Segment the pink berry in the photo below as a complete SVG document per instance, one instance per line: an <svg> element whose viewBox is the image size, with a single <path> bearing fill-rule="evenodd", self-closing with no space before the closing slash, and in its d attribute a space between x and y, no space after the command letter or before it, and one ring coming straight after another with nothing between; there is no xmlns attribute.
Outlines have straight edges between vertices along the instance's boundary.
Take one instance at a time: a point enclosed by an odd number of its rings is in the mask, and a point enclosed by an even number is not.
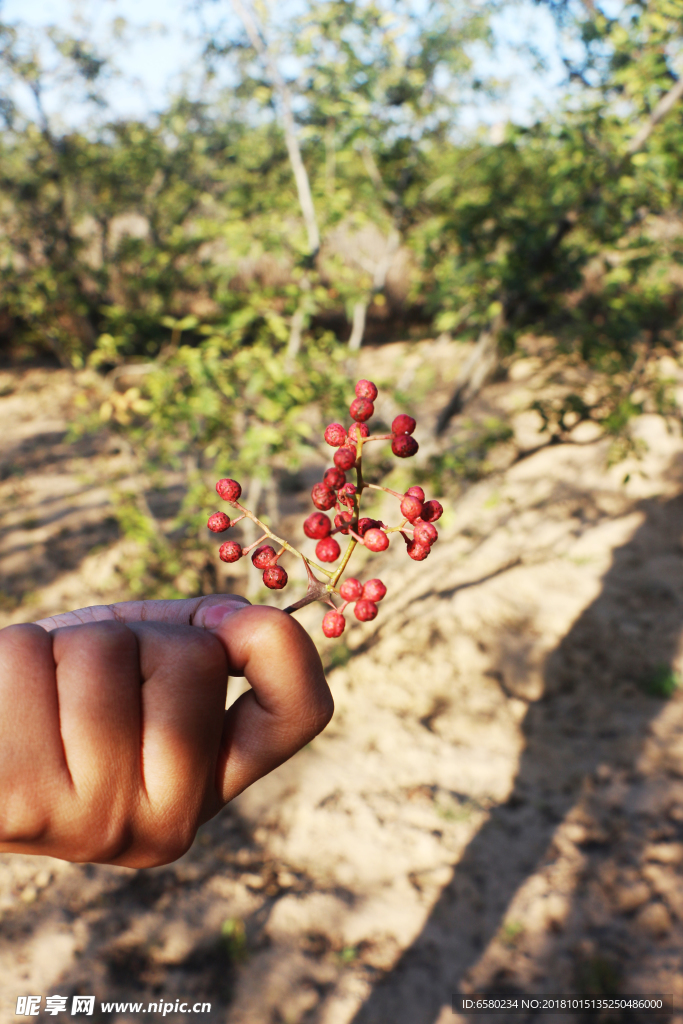
<svg viewBox="0 0 683 1024"><path fill-rule="evenodd" d="M406 496L410 496L417 497L421 502L425 502L425 492L421 487L417 486L411 487L405 492Z"/></svg>
<svg viewBox="0 0 683 1024"><path fill-rule="evenodd" d="M347 471L351 469L355 463L356 459L356 451L355 447L352 448L347 446L340 448L335 453L333 461L338 469L342 471Z"/></svg>
<svg viewBox="0 0 683 1024"><path fill-rule="evenodd" d="M355 578L349 578L340 586L340 593L345 601L356 601L362 596L363 590L362 584Z"/></svg>
<svg viewBox="0 0 683 1024"><path fill-rule="evenodd" d="M412 522L419 518L423 507L423 501L414 496L407 495L401 500L400 508L401 514L407 519Z"/></svg>
<svg viewBox="0 0 683 1024"><path fill-rule="evenodd" d="M351 483L346 483L340 490L338 495L340 503L345 505L350 508L353 507L354 497L357 492L357 486Z"/></svg>
<svg viewBox="0 0 683 1024"><path fill-rule="evenodd" d="M331 531L331 524L328 516L321 512L317 512L310 515L304 522L303 527L305 535L310 538L318 540L328 537Z"/></svg>
<svg viewBox="0 0 683 1024"><path fill-rule="evenodd" d="M364 438L368 437L370 432L366 424L362 422L357 422L352 424L349 430L349 436L351 443L358 441L361 437Z"/></svg>
<svg viewBox="0 0 683 1024"><path fill-rule="evenodd" d="M319 483L314 485L311 492L311 497L314 505L319 509L323 511L329 510L334 506L336 499L335 493L325 483Z"/></svg>
<svg viewBox="0 0 683 1024"><path fill-rule="evenodd" d="M377 606L372 600L362 599L356 602L354 609L354 614L359 621L371 621L377 616L378 610Z"/></svg>
<svg viewBox="0 0 683 1024"><path fill-rule="evenodd" d="M252 564L259 569L265 569L271 566L276 553L273 547L269 545L262 545L256 549L252 555Z"/></svg>
<svg viewBox="0 0 683 1024"><path fill-rule="evenodd" d="M375 384L367 380L363 379L358 381L355 387L355 393L358 398L370 400L370 402L374 402L378 394L378 390Z"/></svg>
<svg viewBox="0 0 683 1024"><path fill-rule="evenodd" d="M375 528L370 528L364 535L363 539L366 547L373 552L380 552L387 549L389 545L389 539L386 533L379 529Z"/></svg>
<svg viewBox="0 0 683 1024"><path fill-rule="evenodd" d="M217 512L210 516L207 523L208 529L217 533L223 532L229 528L231 524L229 517L224 512Z"/></svg>
<svg viewBox="0 0 683 1024"><path fill-rule="evenodd" d="M421 521L415 524L413 537L415 542L420 545L426 545L431 546L438 538L438 532L431 522Z"/></svg>
<svg viewBox="0 0 683 1024"><path fill-rule="evenodd" d="M419 446L416 440L411 436L407 434L400 434L393 437L391 448L395 456L403 458L410 457L416 454Z"/></svg>
<svg viewBox="0 0 683 1024"><path fill-rule="evenodd" d="M242 492L241 485L234 480L229 478L219 480L216 484L216 491L223 500L230 502L234 502L238 500Z"/></svg>
<svg viewBox="0 0 683 1024"><path fill-rule="evenodd" d="M372 579L365 583L362 590L362 598L375 602L381 601L386 594L387 588L380 579Z"/></svg>
<svg viewBox="0 0 683 1024"><path fill-rule="evenodd" d="M322 622L322 629L325 636L329 638L335 638L340 636L344 631L346 622L343 615L336 611L329 611L324 616Z"/></svg>
<svg viewBox="0 0 683 1024"><path fill-rule="evenodd" d="M341 550L339 545L335 538L328 537L318 542L315 549L316 557L322 562L332 562L337 560L341 554Z"/></svg>
<svg viewBox="0 0 683 1024"><path fill-rule="evenodd" d="M334 490L339 490L346 482L346 477L344 472L336 467L327 469L324 475L323 482L330 488Z"/></svg>
<svg viewBox="0 0 683 1024"><path fill-rule="evenodd" d="M351 417L358 422L364 422L370 418L374 413L374 406L372 402L364 398L355 398L351 404L349 409Z"/></svg>
<svg viewBox="0 0 683 1024"><path fill-rule="evenodd" d="M344 444L347 438L347 433L345 428L340 423L332 423L325 428L324 437L329 446L338 447Z"/></svg>
<svg viewBox="0 0 683 1024"><path fill-rule="evenodd" d="M400 414L393 420L391 428L392 433L396 435L411 434L414 432L416 425L416 420L413 418L405 414Z"/></svg>
<svg viewBox="0 0 683 1024"><path fill-rule="evenodd" d="M414 539L408 543L407 550L408 555L414 560L419 561L424 560L430 554L430 546L417 543Z"/></svg>
<svg viewBox="0 0 683 1024"><path fill-rule="evenodd" d="M443 506L436 500L432 499L424 503L420 518L425 522L435 522L443 515Z"/></svg>
<svg viewBox="0 0 683 1024"><path fill-rule="evenodd" d="M277 590L283 589L286 585L288 581L288 576L285 570L280 565L275 565L267 567L263 574L263 581L266 587L270 589Z"/></svg>
<svg viewBox="0 0 683 1024"><path fill-rule="evenodd" d="M218 554L221 560L228 563L232 563L238 561L242 556L242 548L239 543L232 541L227 541L220 546Z"/></svg>
<svg viewBox="0 0 683 1024"><path fill-rule="evenodd" d="M382 524L381 522L367 517L363 517L358 521L357 533L362 537L364 537L367 531L372 528L380 528Z"/></svg>

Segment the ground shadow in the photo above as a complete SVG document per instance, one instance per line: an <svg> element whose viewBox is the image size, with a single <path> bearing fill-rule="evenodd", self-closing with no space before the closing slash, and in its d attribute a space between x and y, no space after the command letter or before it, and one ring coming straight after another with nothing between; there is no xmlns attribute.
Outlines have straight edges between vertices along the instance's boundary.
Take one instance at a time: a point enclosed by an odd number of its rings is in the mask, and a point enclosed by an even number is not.
<svg viewBox="0 0 683 1024"><path fill-rule="evenodd" d="M511 901L520 886L543 861L557 827L576 802L585 779L602 765L637 773L636 762L649 726L662 709L663 703L647 688L675 658L683 622L683 495L666 501L649 500L639 506L646 519L629 542L615 551L611 567L603 579L601 593L583 613L546 662L544 697L530 705L523 724L525 746L512 794L504 805L498 807L469 845L419 936L390 972L381 979L354 1018L355 1024L434 1024L490 941L499 933ZM625 947L619 952L624 962L639 955L637 949ZM504 682L505 662L498 667Z"/></svg>

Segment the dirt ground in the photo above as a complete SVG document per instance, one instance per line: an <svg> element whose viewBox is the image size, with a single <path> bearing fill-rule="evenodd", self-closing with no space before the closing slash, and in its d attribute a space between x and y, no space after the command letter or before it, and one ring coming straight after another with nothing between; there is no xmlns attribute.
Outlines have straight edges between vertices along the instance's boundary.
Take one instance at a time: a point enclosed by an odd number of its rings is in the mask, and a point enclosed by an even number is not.
<svg viewBox="0 0 683 1024"><path fill-rule="evenodd" d="M294 759L245 793L202 829L192 849L176 864L149 871L71 865L45 858L0 855L0 1022L13 1020L17 995L94 994L98 1001L211 1001L210 1020L234 1024L450 1024L454 992L674 994L676 1024L683 1024L683 691L666 699L656 693L671 672L683 669L683 441L655 416L644 416L637 429L649 448L642 459L606 468L606 444L586 433L575 444L544 449L471 486L443 518L440 542L428 562L413 563L393 544L381 567L389 592L377 621L347 629L345 644L321 646L338 710L329 728ZM111 440L67 445L64 433L82 383L67 371L32 370L2 374L0 382L0 625L125 596L115 569L127 552L112 519L108 481L126 462ZM428 365L441 367L423 403L425 424L445 400L459 353L442 342L371 350L363 355L363 375L379 375L400 355L407 390ZM538 444L537 419L525 410L538 378L532 358L517 363L509 380L487 387L476 409L507 418L522 449ZM321 613L314 605L299 615L317 640ZM93 1020L140 1021L130 1010L104 1014L97 1007ZM501 1015L471 1019L502 1022L527 1018ZM578 1021L580 1016L546 1017L541 1020Z"/></svg>

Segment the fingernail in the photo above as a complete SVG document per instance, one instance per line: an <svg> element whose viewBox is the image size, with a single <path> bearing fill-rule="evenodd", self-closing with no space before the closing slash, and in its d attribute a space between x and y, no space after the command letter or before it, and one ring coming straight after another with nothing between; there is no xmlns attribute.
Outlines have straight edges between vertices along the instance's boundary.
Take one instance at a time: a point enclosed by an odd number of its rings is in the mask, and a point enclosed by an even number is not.
<svg viewBox="0 0 683 1024"><path fill-rule="evenodd" d="M224 604L213 605L206 609L202 617L203 620L202 625L207 629L212 629L216 628L230 615L249 606L247 603L239 603L235 602L234 604Z"/></svg>

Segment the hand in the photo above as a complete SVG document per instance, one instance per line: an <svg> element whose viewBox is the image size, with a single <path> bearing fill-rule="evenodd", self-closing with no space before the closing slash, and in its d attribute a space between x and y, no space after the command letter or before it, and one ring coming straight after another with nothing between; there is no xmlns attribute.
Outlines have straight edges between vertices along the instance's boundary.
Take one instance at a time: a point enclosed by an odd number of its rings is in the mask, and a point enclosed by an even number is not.
<svg viewBox="0 0 683 1024"><path fill-rule="evenodd" d="M191 600L132 602L81 609L32 624L10 626L0 631L0 851L49 855L72 861L109 863L139 868L167 863L182 855L192 844L197 828L246 787L290 757L326 726L334 708L316 649L303 628L288 615L269 607L253 607L229 594ZM252 687L225 712L227 675L246 676Z"/></svg>

